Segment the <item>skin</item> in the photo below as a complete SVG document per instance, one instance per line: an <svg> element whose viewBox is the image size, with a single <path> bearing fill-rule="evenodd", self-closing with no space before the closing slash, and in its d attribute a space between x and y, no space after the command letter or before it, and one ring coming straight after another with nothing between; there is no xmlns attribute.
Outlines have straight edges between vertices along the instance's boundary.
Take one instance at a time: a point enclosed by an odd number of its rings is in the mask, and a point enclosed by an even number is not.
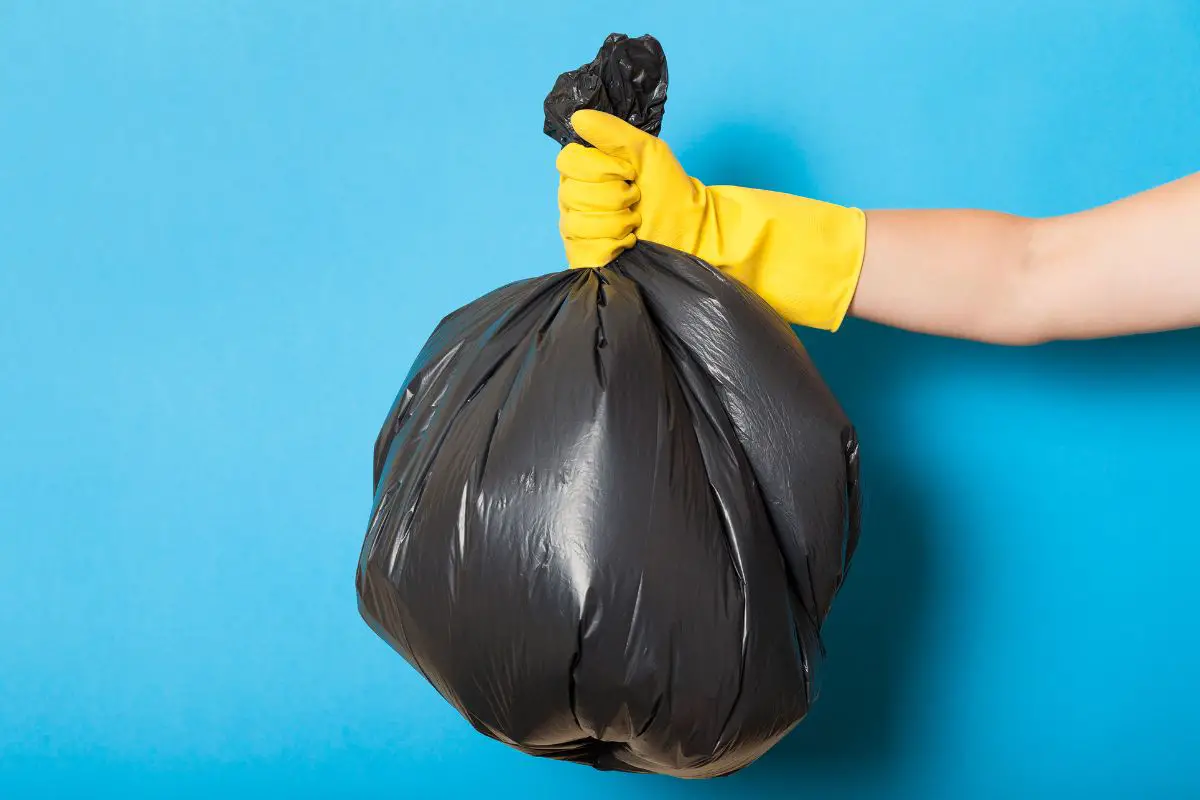
<svg viewBox="0 0 1200 800"><path fill-rule="evenodd" d="M1035 219L975 210L884 210L867 212L867 241L863 270L849 314L867 320L924 333L1010 345L1030 345L1056 340L1103 338L1200 326L1200 177L1199 173L1097 208L1058 217Z"/></svg>

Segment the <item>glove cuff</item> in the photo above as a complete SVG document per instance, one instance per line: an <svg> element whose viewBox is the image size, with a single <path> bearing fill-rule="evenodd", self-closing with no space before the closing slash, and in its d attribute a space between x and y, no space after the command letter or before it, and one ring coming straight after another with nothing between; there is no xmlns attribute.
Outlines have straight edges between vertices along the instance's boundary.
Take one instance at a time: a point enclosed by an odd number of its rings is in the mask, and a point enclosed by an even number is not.
<svg viewBox="0 0 1200 800"><path fill-rule="evenodd" d="M730 187L710 187L717 234L709 239L713 247L702 247L701 257L741 280L791 323L835 332L845 319L858 284L865 252L866 218L862 210L781 193Z"/></svg>

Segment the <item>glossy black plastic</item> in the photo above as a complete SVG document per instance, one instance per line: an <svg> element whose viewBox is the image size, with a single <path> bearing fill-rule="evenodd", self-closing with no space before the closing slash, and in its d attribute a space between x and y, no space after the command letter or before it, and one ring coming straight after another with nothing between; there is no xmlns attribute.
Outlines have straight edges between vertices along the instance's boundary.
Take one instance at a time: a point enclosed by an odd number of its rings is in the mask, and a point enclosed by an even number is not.
<svg viewBox="0 0 1200 800"><path fill-rule="evenodd" d="M580 109L594 109L618 116L644 131L657 136L661 129L668 84L668 75L664 53L658 41L649 35L633 38L614 33L607 38L592 62L560 75L544 103L545 122L544 132L563 145L573 142L583 143L569 123L571 114Z"/></svg>
<svg viewBox="0 0 1200 800"><path fill-rule="evenodd" d="M366 621L482 733L530 754L612 769L699 778L729 774L754 761L804 717L815 697L821 626L845 575L858 538L858 446L853 428L788 325L745 287L684 253L641 242L605 268L559 272L505 286L446 317L417 358L375 444L375 505L356 576L360 609Z"/></svg>

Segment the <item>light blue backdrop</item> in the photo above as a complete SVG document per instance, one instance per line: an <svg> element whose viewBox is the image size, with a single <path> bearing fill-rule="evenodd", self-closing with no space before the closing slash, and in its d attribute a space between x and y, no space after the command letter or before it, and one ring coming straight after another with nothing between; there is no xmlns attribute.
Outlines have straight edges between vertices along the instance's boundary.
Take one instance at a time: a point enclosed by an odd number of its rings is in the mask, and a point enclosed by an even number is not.
<svg viewBox="0 0 1200 800"><path fill-rule="evenodd" d="M851 322L839 336L803 335L862 431L869 499L861 556L827 628L830 654L824 698L802 729L755 768L706 784L605 774L521 756L476 735L357 618L352 579L369 504L372 439L419 345L443 313L501 283L559 267L552 142L541 134L541 100L557 73L589 59L607 32L655 33L666 46L673 78L665 135L700 178L802 192L867 207L969 205L1040 215L1096 204L1200 168L1200 6L1186 0L775 2L61 2L6 0L0 6L0 797L16 797L557 797L836 797L1199 796L1200 550L1196 455L1200 440L1200 334L1011 350L941 341Z"/></svg>

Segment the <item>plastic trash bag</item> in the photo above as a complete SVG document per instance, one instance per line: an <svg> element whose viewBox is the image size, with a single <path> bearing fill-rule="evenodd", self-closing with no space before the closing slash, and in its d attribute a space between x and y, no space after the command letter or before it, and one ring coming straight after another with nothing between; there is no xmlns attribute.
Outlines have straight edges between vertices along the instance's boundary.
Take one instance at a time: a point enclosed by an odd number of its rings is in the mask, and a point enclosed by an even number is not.
<svg viewBox="0 0 1200 800"><path fill-rule="evenodd" d="M356 577L360 609L367 622L479 731L526 753L610 769L698 778L732 773L758 758L803 718L815 696L821 625L847 570L858 536L858 446L853 429L789 326L759 298L701 261L667 248L641 242L604 268L564 271L505 286L448 315L422 349L375 443L375 502ZM656 132L666 91L666 65L657 41L613 35L592 64L561 77L547 101L547 133L569 142L568 115L583 106L621 113Z"/></svg>

